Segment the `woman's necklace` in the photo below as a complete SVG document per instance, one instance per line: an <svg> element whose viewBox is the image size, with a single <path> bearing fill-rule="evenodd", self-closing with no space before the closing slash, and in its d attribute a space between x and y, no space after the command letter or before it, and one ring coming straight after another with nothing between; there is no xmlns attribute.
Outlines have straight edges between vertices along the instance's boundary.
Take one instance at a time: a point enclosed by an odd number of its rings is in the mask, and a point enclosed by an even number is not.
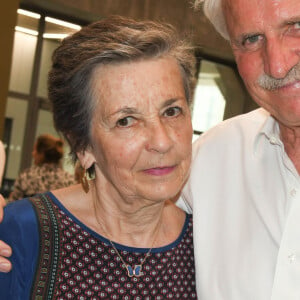
<svg viewBox="0 0 300 300"><path fill-rule="evenodd" d="M97 222L100 226L108 238L109 241L112 247L120 259L122 263L122 265L127 271L127 275L130 277L139 277L143 275L142 269L143 265L147 258L150 254L152 250L157 237L160 225L160 220L158 223L156 227L152 244L148 251L140 262L140 264L136 264L133 268L132 265L127 264L122 257L112 241L102 222L99 219L96 212L96 207L94 202L94 206L95 216Z"/></svg>

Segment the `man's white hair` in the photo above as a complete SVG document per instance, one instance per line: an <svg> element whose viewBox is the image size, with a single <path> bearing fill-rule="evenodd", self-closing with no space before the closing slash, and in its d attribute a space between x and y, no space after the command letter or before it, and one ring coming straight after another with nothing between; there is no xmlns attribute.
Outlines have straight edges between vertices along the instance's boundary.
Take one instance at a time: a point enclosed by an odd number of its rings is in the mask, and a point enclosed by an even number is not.
<svg viewBox="0 0 300 300"><path fill-rule="evenodd" d="M226 24L225 19L222 8L222 0L195 0L195 7L198 8L202 5L203 5L203 9L204 13L206 16L214 26L217 31L227 40L229 40L229 35L228 33Z"/></svg>

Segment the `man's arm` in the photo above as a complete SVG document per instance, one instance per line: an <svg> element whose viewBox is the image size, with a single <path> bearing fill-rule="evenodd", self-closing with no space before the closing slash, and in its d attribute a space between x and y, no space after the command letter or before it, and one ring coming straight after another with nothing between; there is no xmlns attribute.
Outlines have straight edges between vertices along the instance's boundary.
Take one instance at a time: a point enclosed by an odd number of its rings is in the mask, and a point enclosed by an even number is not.
<svg viewBox="0 0 300 300"><path fill-rule="evenodd" d="M0 272L8 272L10 271L12 267L10 261L5 257L10 257L12 252L11 248L6 244L2 241L0 241ZM0 195L0 222L2 221L3 217L3 209L6 203L5 199Z"/></svg>

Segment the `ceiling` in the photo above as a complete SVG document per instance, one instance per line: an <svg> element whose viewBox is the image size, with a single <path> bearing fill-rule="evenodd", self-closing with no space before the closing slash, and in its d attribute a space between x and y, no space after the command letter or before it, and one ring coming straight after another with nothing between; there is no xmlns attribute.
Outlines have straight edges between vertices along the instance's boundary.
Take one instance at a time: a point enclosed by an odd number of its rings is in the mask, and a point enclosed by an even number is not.
<svg viewBox="0 0 300 300"><path fill-rule="evenodd" d="M57 17L66 18L74 22L84 24L94 21L112 14L122 15L138 19L150 19L168 22L172 24L183 34L190 37L195 46L199 49L199 53L205 57L210 57L229 62L233 62L234 60L229 44L217 33L201 11L195 11L192 5L192 0L79 0L20 0L21 7L38 11L44 11Z"/></svg>

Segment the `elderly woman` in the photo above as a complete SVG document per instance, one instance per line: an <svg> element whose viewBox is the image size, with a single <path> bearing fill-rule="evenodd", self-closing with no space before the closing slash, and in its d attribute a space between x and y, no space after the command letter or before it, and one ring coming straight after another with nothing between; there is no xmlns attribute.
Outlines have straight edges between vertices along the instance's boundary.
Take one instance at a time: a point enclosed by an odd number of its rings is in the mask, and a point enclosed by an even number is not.
<svg viewBox="0 0 300 300"><path fill-rule="evenodd" d="M85 170L83 185L76 185L12 203L6 207L3 221L0 225L0 239L12 246L12 272L0 275L0 287L2 299L25 299L36 297L51 299L192 299L196 298L195 288L192 227L192 217L175 206L173 202L187 178L190 165L192 132L190 112L191 92L193 88L194 60L191 48L178 39L172 27L147 21L139 22L119 17L112 17L90 25L64 40L53 56L53 66L49 76L49 97L52 103L55 126L68 139L74 160L78 159Z"/></svg>
<svg viewBox="0 0 300 300"><path fill-rule="evenodd" d="M12 193L10 195L10 200L15 200L34 195L40 193L69 186L75 183L75 179L74 176L67 172L62 168L61 161L64 153L63 146L63 140L48 134L42 134L36 140L32 154L34 165L22 172L15 181Z"/></svg>

